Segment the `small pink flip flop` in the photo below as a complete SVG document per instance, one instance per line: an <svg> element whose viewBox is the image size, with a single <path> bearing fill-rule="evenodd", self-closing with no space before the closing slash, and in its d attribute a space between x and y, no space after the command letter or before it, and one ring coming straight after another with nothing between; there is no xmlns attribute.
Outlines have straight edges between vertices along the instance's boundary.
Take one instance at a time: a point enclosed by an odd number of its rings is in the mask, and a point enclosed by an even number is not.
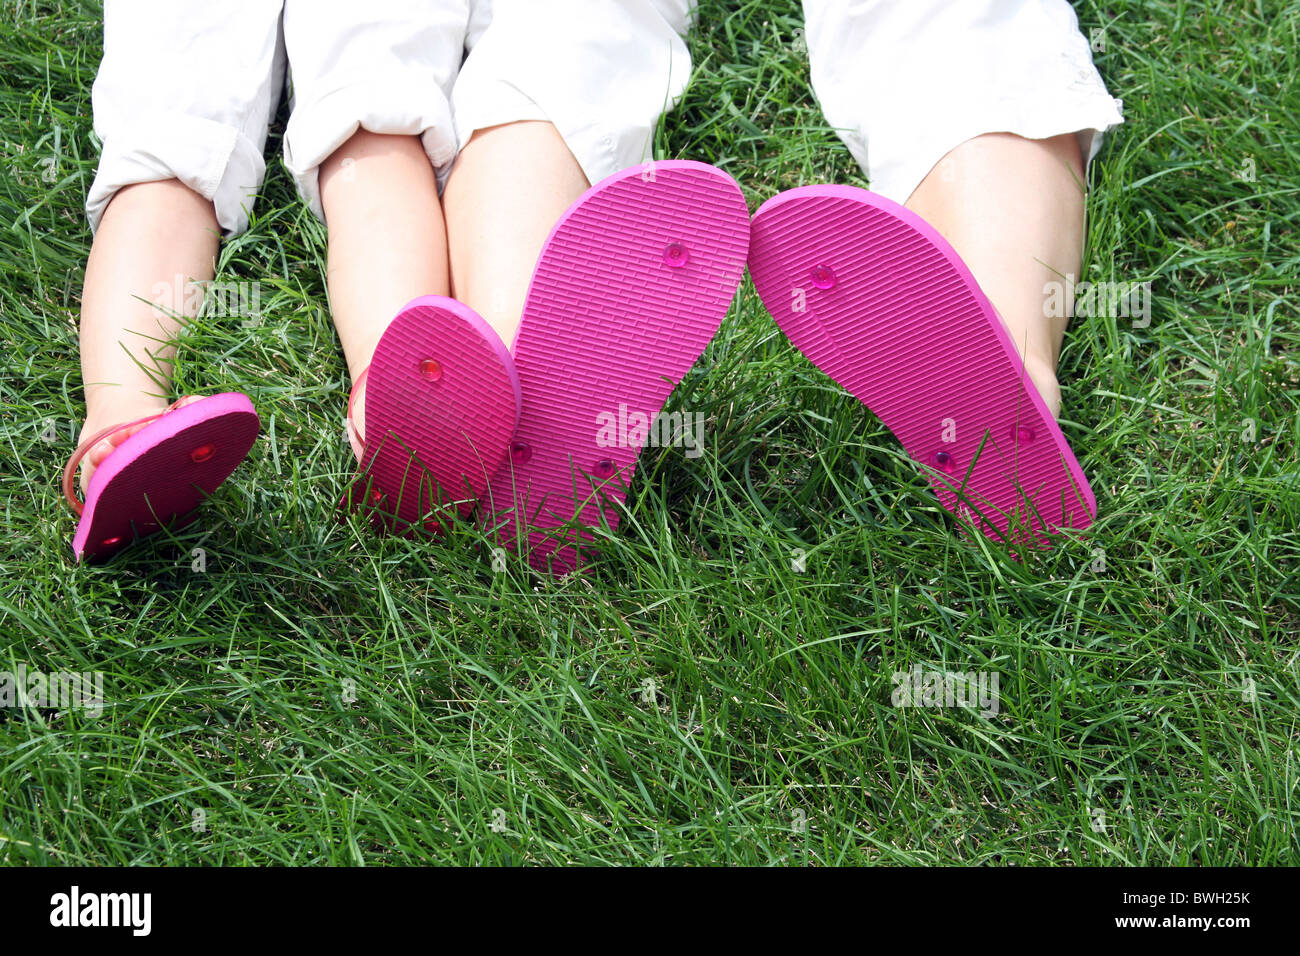
<svg viewBox="0 0 1300 956"><path fill-rule="evenodd" d="M81 517L72 544L77 560L99 561L105 559L133 542L165 527L174 528L187 524L198 505L215 491L247 455L258 433L259 421L249 397L240 393L222 393L133 422L108 428L82 442L64 467L63 490L70 508ZM126 439L97 467L90 480L84 504L76 494L76 474L81 461L100 440L120 431L144 423L148 425Z"/></svg>
<svg viewBox="0 0 1300 956"><path fill-rule="evenodd" d="M495 331L472 309L452 299L425 295L405 305L381 337L370 365L354 385L348 408L348 435L362 469L343 502L344 508L363 504L384 519L396 519L406 528L421 526L436 533L454 511L466 515L487 491L488 478L505 460L520 408L520 384L510 353ZM364 381L366 389L365 439L358 431L351 415L355 399Z"/></svg>
<svg viewBox="0 0 1300 956"><path fill-rule="evenodd" d="M628 169L593 185L561 218L546 241L529 290L513 352L523 394L523 410L506 462L490 481L494 521L503 544L526 546L531 566L561 575L580 565L580 542L590 540L602 517L613 530L645 436L610 441L609 420L653 423L672 390L700 356L725 316L743 274L749 234L748 210L735 180L714 167L695 162L669 161Z"/></svg>
<svg viewBox="0 0 1300 956"><path fill-rule="evenodd" d="M1045 532L1086 528L1097 514L1094 495L1062 432L1023 369L1023 364L999 316L951 245L919 216L886 198L855 187L828 185L792 189L766 201L753 218L749 268L763 302L792 343L820 368L872 410L924 468L943 506L965 516L990 538L1046 545Z"/></svg>

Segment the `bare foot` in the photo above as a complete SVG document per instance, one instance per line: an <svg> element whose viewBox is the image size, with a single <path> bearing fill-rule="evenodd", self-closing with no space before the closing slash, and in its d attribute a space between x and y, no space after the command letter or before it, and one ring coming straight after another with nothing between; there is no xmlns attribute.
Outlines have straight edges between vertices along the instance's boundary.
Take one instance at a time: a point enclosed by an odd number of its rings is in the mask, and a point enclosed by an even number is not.
<svg viewBox="0 0 1300 956"><path fill-rule="evenodd" d="M80 483L81 491L84 496L94 470L98 467L125 441L150 423L145 422L114 431L94 445L82 461ZM112 423L98 424L88 420L82 430L81 436L83 441ZM178 400L173 407L167 409L163 414L201 400L202 396L190 395ZM157 412L145 412L135 417L140 418Z"/></svg>
<svg viewBox="0 0 1300 956"><path fill-rule="evenodd" d="M1025 363L1025 373L1032 383L1037 389L1053 418L1059 418L1061 406L1061 391L1055 374L1055 370L1051 365L1029 358Z"/></svg>

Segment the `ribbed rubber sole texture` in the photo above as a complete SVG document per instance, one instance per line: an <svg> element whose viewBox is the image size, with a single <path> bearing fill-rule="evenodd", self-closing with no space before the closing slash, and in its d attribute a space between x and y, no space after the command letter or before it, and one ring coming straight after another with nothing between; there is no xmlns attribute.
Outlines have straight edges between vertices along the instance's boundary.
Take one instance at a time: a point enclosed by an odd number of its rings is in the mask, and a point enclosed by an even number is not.
<svg viewBox="0 0 1300 956"><path fill-rule="evenodd" d="M920 217L884 197L850 186L811 186L788 191L766 202L754 216L749 260L750 272L766 307L793 344L816 365L876 413L923 469L944 507L963 515L991 538L1045 546L1044 532L1086 528L1097 514L1093 493L1065 438L1029 378L1000 318L952 247Z"/></svg>
<svg viewBox="0 0 1300 956"><path fill-rule="evenodd" d="M73 551L78 560L101 562L137 540L165 528L176 529L191 520L193 511L210 496L246 457L258 433L259 421L249 398L241 393L220 393L169 412L132 435L108 456L91 477L84 507L73 541Z"/></svg>
<svg viewBox="0 0 1300 956"><path fill-rule="evenodd" d="M654 422L671 391L701 355L725 316L743 273L749 234L749 214L738 186L727 174L704 164L676 160L629 169L592 186L560 220L544 246L528 294L513 352L522 387L523 409L508 461L491 481L492 521L505 545L526 548L531 566L562 576L585 560L584 544L603 520L613 530L646 433L639 424Z"/></svg>
<svg viewBox="0 0 1300 956"><path fill-rule="evenodd" d="M345 507L365 507L404 530L422 526L434 531L457 514L467 514L487 491L489 478L503 463L519 413L520 390L510 353L495 332L470 308L452 299L426 295L407 304L394 319L376 347L365 388L365 451L360 472L344 502Z"/></svg>

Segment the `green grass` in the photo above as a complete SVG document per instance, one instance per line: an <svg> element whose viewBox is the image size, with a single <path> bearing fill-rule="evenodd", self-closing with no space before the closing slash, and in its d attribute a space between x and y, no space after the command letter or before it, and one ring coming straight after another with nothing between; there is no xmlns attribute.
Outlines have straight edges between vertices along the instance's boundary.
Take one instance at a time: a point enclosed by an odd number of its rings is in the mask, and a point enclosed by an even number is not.
<svg viewBox="0 0 1300 956"><path fill-rule="evenodd" d="M476 533L458 528L444 544L381 538L335 512L353 463L341 429L347 374L325 307L322 235L274 158L253 229L224 248L220 278L262 282L263 325L201 318L185 334L175 393L247 390L265 424L251 457L190 528L96 568L69 562L73 517L59 504L58 475L84 411L77 362L78 293L90 237L81 207L96 164L89 95L101 43L95 7L5 1L0 16L0 404L0 670L103 671L106 712L0 711L0 863L98 863L1228 864L1294 863L1300 807L1297 532L1300 521L1297 343L1300 3L1080 2L1082 27L1108 29L1099 67L1128 115L1091 171L1086 277L1154 283L1151 326L1097 317L1074 324L1063 356L1064 428L1097 492L1101 518L1085 537L1021 564L992 543L962 539L881 424L789 347L746 282L717 339L669 405L708 414L706 454L649 448L620 533L606 541L593 574L555 583L510 560L500 573ZM793 3L706 0L692 47L698 67L689 95L660 131L660 153L715 162L741 181L751 207L789 185L827 181L865 184L811 99ZM914 666L1000 674L1001 713L890 706L890 674ZM206 549L206 572L191 570L195 547ZM278 158L283 111L267 153Z"/></svg>

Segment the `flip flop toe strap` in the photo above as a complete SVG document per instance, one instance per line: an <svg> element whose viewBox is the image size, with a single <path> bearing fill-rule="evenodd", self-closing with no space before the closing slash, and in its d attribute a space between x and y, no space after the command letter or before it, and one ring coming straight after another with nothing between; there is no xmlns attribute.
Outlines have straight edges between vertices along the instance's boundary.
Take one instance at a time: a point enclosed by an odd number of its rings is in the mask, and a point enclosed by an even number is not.
<svg viewBox="0 0 1300 956"><path fill-rule="evenodd" d="M150 423L175 410L183 399L179 399L162 412L133 421L110 426L96 433L89 438L81 442L66 463L62 479L62 490L67 504L75 514L82 515L84 511L84 502L78 494L76 488L76 475L81 462L94 446L104 439L121 431Z"/></svg>
<svg viewBox="0 0 1300 956"><path fill-rule="evenodd" d="M358 462L362 460L364 453L364 437L357 427L354 416L354 408L357 397L364 385L370 370L368 366L356 379L350 392L345 421L347 436Z"/></svg>

